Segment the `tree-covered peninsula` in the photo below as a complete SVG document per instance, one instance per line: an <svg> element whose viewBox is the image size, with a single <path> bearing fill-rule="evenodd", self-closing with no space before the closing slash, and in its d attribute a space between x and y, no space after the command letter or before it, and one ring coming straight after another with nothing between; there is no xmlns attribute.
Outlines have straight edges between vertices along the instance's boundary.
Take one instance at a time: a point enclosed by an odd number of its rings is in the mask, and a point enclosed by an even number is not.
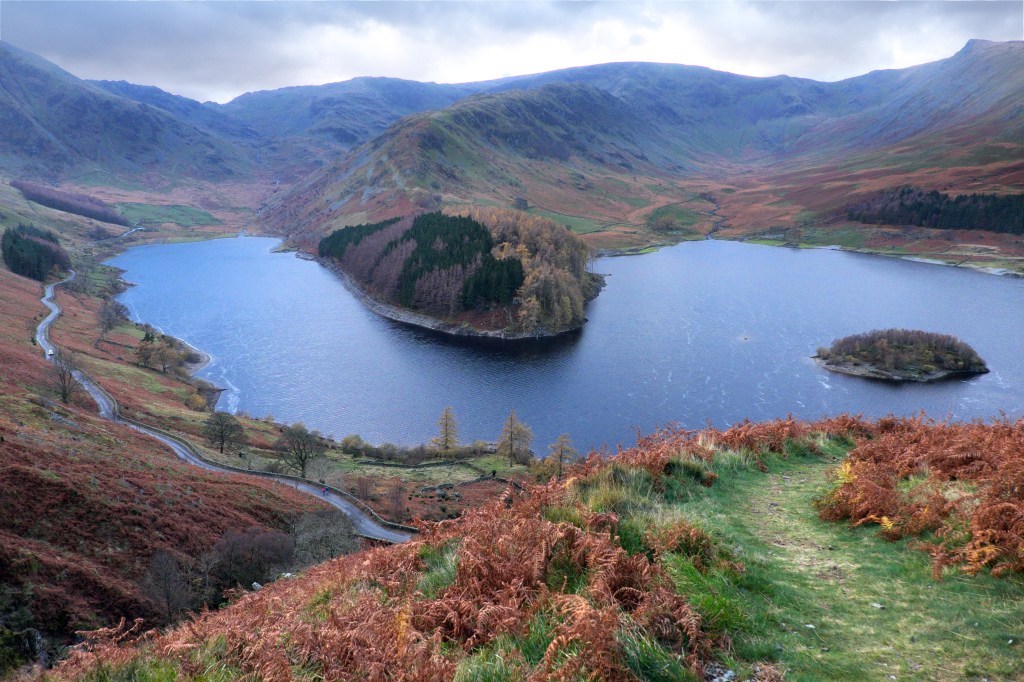
<svg viewBox="0 0 1024 682"><path fill-rule="evenodd" d="M815 359L823 368L847 374L891 381L933 381L950 377L983 374L989 371L986 365L973 348L954 336L917 330L887 329L849 336L834 341L829 348L819 348Z"/></svg>
<svg viewBox="0 0 1024 682"><path fill-rule="evenodd" d="M583 326L585 303L596 296L604 280L588 270L592 251L581 239L556 223L517 211L478 208L463 215L449 215L439 212L348 227L333 232L319 242L319 257L332 260L371 300L376 310L391 317L456 334L501 336L506 338L553 335Z"/></svg>

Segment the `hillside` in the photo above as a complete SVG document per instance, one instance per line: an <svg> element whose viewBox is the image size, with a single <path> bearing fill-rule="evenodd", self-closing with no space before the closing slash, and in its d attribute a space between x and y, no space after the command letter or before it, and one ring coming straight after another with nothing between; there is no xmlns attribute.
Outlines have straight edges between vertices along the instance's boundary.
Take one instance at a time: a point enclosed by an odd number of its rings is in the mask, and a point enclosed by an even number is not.
<svg viewBox="0 0 1024 682"><path fill-rule="evenodd" d="M120 175L151 173L202 179L228 180L251 176L255 168L249 151L215 131L168 113L164 109L131 100L80 79L36 56L0 41L0 168L17 175L50 180L77 176L98 171Z"/></svg>
<svg viewBox="0 0 1024 682"><path fill-rule="evenodd" d="M317 507L316 502L291 490L241 479L201 473L177 460L167 448L127 427L98 419L92 401L80 394L67 406L55 401L49 367L30 338L43 312L40 284L0 268L0 458L4 464L0 471L0 674L26 654L23 645L33 628L42 636L36 645L50 657L56 646L72 642L76 630L115 624L121 618L141 617L154 624L160 622L159 610L139 584L155 551L164 550L180 557L197 557L211 550L226 531L252 528L287 530L294 516Z"/></svg>
<svg viewBox="0 0 1024 682"><path fill-rule="evenodd" d="M647 680L749 679L1018 679L1024 671L1016 646L1022 626L1021 536L1005 525L1021 515L1021 501L1004 495L1021 482L1020 449L1024 441L1024 423L936 424L917 419L863 420L841 417L808 424L787 420L697 432L665 431L640 439L638 445L609 458L594 454L565 478L521 492L507 489L504 500L451 521L426 525L421 540L328 562L294 579L281 580L217 613L203 614L194 623L125 646L123 630L101 631L56 672L57 679L136 679L156 676L189 679L347 679L357 675L393 680L560 679Z"/></svg>
<svg viewBox="0 0 1024 682"><path fill-rule="evenodd" d="M863 236L855 246L878 251L871 238L884 232L846 220L845 206L873 193L907 184L949 192L1017 192L1024 183L1019 100L1024 87L1019 65L1024 44L973 41L947 60L901 70L876 72L832 84L786 77L751 78L680 65L612 64L566 70L483 85L487 90L440 110L408 116L371 141L277 197L263 214L267 225L303 243L339 226L402 215L413 209L477 204L510 206L525 203L527 210L570 226L598 246L671 241L708 232L735 237L785 234L786 241L842 243L848 228ZM1018 257L1012 240L978 234L974 241L995 242L1003 255ZM653 227L666 210L679 215L673 234L660 234ZM984 260L984 253L968 249L963 260ZM927 233L953 246L958 238Z"/></svg>

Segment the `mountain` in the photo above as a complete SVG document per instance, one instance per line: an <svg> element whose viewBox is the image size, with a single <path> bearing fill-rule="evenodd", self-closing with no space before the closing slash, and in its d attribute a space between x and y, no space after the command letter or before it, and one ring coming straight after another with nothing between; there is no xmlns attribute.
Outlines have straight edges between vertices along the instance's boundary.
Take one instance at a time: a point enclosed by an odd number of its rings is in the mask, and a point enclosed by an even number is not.
<svg viewBox="0 0 1024 682"><path fill-rule="evenodd" d="M207 106L242 121L265 137L276 139L295 137L311 137L321 139L346 149L370 140L403 116L423 111L443 108L478 90L471 85L442 85L390 78L375 78L365 77L327 85L290 87L244 94L224 105L208 104Z"/></svg>
<svg viewBox="0 0 1024 682"><path fill-rule="evenodd" d="M876 169L876 183L888 176L897 184L910 174L989 160L1011 164L1024 146L1024 70L1017 68L1024 57L1024 43L973 41L947 60L905 69L876 72L832 84L788 77L756 78L679 65L628 63L577 68L474 85L484 91L445 108L407 116L374 139L296 185L265 212L268 224L299 238L356 221L391 217L415 210L474 203L510 205L517 197L549 213L580 217L605 225L621 221L641 224L660 208L679 202L679 194L652 189L655 185L718 187L801 172L808 181L845 164ZM996 183L1006 172L1005 163L976 171ZM816 210L837 210L832 196L813 205ZM807 182L797 191L813 190Z"/></svg>
<svg viewBox="0 0 1024 682"><path fill-rule="evenodd" d="M153 86L132 84L125 81L89 81L93 85L113 94L163 111L200 129L220 135L227 139L237 141L256 141L262 136L240 120L225 113L216 108L182 96L172 94Z"/></svg>
<svg viewBox="0 0 1024 682"><path fill-rule="evenodd" d="M212 180L238 179L251 176L255 166L250 153L214 129L198 125L157 105L130 99L78 78L47 61L0 41L0 167L19 175L56 179L95 170L122 175L150 172Z"/></svg>

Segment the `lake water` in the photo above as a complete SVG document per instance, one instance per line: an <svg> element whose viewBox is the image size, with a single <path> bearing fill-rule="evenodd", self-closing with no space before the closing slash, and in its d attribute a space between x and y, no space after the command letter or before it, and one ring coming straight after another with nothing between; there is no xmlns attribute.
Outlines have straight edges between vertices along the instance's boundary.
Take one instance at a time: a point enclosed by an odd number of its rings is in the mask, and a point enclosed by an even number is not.
<svg viewBox="0 0 1024 682"><path fill-rule="evenodd" d="M214 359L199 375L227 389L217 407L309 426L337 437L356 432L369 442L419 443L435 436L438 417L446 405L453 405L462 440L495 439L512 408L535 433L534 450L543 454L560 433L568 432L579 449L633 444L637 428L644 433L673 422L691 428L794 415L805 418L848 412L876 416L926 411L929 416L964 418L1024 415L1024 281L948 267L828 250L800 250L718 241L691 242L643 256L599 259L595 271L609 274L607 287L588 309L589 321L581 332L547 342L505 345L453 339L383 319L360 305L327 269L288 253L272 253L276 240L261 237L136 247L110 261L137 285L119 297L133 315L208 352ZM990 375L932 384L893 385L831 373L817 367L809 357L838 336L896 326L955 334L973 346L988 363Z"/></svg>

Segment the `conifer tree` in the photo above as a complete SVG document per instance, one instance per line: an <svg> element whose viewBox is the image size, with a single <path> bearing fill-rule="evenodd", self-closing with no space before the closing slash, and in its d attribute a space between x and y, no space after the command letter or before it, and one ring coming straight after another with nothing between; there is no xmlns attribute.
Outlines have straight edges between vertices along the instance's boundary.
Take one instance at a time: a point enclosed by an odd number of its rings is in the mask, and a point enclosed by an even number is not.
<svg viewBox="0 0 1024 682"><path fill-rule="evenodd" d="M513 408L504 424L503 429L498 441L498 453L507 457L510 464L515 464L518 456L528 452L533 437L532 430L525 424L519 420Z"/></svg>
<svg viewBox="0 0 1024 682"><path fill-rule="evenodd" d="M448 453L456 447L458 436L458 427L454 417L452 406L447 406L444 409L438 421L439 432L437 437L431 440L431 444L435 446L441 453Z"/></svg>
<svg viewBox="0 0 1024 682"><path fill-rule="evenodd" d="M570 437L568 433L563 433L558 437L557 441L549 446L550 452L549 457L552 457L557 465L557 478L562 479L565 464L571 463L579 458L579 453L573 446Z"/></svg>

